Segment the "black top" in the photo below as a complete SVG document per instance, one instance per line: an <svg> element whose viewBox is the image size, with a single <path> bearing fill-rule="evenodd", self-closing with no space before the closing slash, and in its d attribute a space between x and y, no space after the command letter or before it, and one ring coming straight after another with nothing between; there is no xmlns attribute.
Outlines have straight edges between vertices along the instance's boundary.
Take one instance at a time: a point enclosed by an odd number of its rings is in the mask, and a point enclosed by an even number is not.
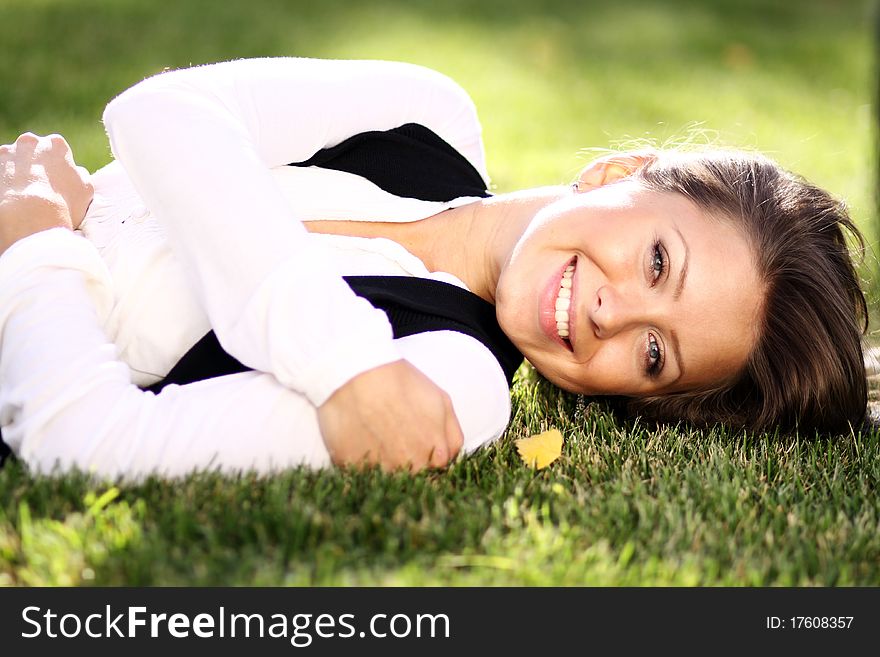
<svg viewBox="0 0 880 657"><path fill-rule="evenodd" d="M434 132L420 124L410 123L390 130L366 132L351 137L332 148L323 149L306 161L291 164L290 166L316 166L360 175L387 192L402 197L444 202L465 196L484 197L490 196L479 173L469 161Z"/></svg>
<svg viewBox="0 0 880 657"><path fill-rule="evenodd" d="M457 286L436 280L402 276L349 276L344 278L354 292L370 301L373 306L387 312L395 338L431 331L452 330L474 337L487 346L500 363L509 386L523 358L497 324L494 306L472 293ZM224 351L212 330L187 352L163 380L145 389L157 393L169 384L184 384L224 375L247 371L251 369Z"/></svg>

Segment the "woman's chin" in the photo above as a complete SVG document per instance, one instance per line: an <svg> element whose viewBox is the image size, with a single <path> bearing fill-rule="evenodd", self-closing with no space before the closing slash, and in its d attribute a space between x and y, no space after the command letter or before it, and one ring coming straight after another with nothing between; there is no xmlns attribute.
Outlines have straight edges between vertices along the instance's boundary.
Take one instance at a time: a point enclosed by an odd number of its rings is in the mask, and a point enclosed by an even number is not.
<svg viewBox="0 0 880 657"><path fill-rule="evenodd" d="M593 394L584 391L583 386L572 382L555 371L543 368L538 364L531 360L528 361L543 378L556 387L566 392L574 394Z"/></svg>

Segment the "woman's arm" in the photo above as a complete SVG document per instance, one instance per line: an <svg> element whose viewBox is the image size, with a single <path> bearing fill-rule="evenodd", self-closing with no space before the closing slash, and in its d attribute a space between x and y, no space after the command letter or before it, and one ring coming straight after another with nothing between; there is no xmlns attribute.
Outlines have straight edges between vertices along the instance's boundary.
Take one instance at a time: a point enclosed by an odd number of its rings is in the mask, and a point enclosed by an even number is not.
<svg viewBox="0 0 880 657"><path fill-rule="evenodd" d="M100 327L113 303L108 271L91 243L65 228L43 230L16 243L0 259L0 420L4 439L21 459L39 473L75 468L101 476L136 479L146 475L179 476L197 470L270 472L298 465L317 467L330 465L330 456L321 438L315 408L305 397L278 384L271 375L255 372L226 376L183 386L168 386L158 395L142 391L130 383L129 371ZM441 385L448 386L467 436L467 452L501 435L509 414L509 399L502 373L487 350L469 336L440 333L414 335L399 342L403 353ZM468 362L485 376L459 377L459 369Z"/></svg>
<svg viewBox="0 0 880 657"><path fill-rule="evenodd" d="M158 397L132 386L128 371L101 329L113 302L108 272L93 245L69 230L91 197L91 186L74 165L64 139L23 135L14 146L0 147L0 311L0 420L6 442L30 465L41 472L75 467L101 475L135 477L151 473L175 475L206 468L271 470L298 464L317 466L330 462L313 405L301 395L279 385L271 375L254 372L214 379L187 386L169 386ZM400 340L403 356L450 393L468 434L468 450L498 436L506 423L509 401L503 376L491 355L473 339L443 331ZM484 373L484 377L460 377L460 372L468 365Z"/></svg>
<svg viewBox="0 0 880 657"><path fill-rule="evenodd" d="M270 375L255 372L225 377L187 386L170 386L159 395L143 392L131 383L129 373L100 327L113 304L109 275L96 249L86 240L63 227L39 232L15 243L0 259L0 418L4 439L29 466L42 473L76 467L99 476L135 478L152 473L173 476L204 469L268 471L301 464L317 467L331 463L321 439L314 408L304 397L279 385Z"/></svg>
<svg viewBox="0 0 880 657"><path fill-rule="evenodd" d="M132 386L128 371L101 330L114 301L108 272L93 245L70 230L80 220L94 193L85 171L75 166L67 143L58 135L43 139L26 133L14 145L0 146L0 406L3 439L28 464L40 471L76 466L103 475L178 474L215 465L224 469L267 469L301 463L320 466L330 461L318 430L314 407L304 397L278 385L270 375L253 373L181 388L173 387L158 397Z"/></svg>
<svg viewBox="0 0 880 657"><path fill-rule="evenodd" d="M324 438L339 463L367 448L383 465L442 465L458 451L463 439L448 396L400 358L386 316L353 293L319 250L306 247L306 232L269 174L270 167L301 160L358 132L387 129L409 122L422 123L468 155L479 170L484 170L479 126L470 98L448 78L418 66L386 62L352 62L293 59L240 60L168 73L144 81L110 103L104 118L113 148L144 200L166 225L172 245L189 272L223 348L252 368L273 374L283 384L302 393L317 406Z"/></svg>
<svg viewBox="0 0 880 657"><path fill-rule="evenodd" d="M167 227L172 245L189 270L223 348L252 368L274 374L283 384L302 392L319 407L346 381L367 370L399 359L385 314L354 294L318 250L306 244L305 230L272 179L268 168L310 158L315 152L363 131L388 129L409 122L420 122L466 152L482 170L479 130L472 103L458 86L442 75L417 66L389 62L292 59L239 60L166 73L140 83L108 104L104 118L113 149L147 204Z"/></svg>

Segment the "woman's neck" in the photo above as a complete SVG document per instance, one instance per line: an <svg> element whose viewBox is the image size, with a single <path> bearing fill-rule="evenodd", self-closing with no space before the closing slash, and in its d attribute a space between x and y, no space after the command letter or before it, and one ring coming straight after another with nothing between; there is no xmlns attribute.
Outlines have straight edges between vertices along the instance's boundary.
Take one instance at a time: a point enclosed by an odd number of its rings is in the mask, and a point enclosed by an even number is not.
<svg viewBox="0 0 880 657"><path fill-rule="evenodd" d="M335 234L362 237L380 237L390 239L400 244L423 262L429 271L445 271L459 278L477 295L494 304L496 287L502 269L534 216L539 210L570 192L568 186L531 189L492 197L447 210L418 221L405 222L343 221L309 221L304 224L310 232Z"/></svg>

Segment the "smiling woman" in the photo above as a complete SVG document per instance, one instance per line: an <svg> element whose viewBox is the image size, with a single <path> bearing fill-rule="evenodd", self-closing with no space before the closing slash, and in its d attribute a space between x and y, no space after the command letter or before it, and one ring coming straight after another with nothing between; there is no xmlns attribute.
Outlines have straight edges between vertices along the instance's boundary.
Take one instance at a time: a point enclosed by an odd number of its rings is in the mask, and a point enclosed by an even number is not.
<svg viewBox="0 0 880 657"><path fill-rule="evenodd" d="M103 116L117 161L93 175L94 199L83 217L65 194L47 193L77 170L64 141L26 135L0 153L5 167L1 221L22 228L0 243L0 408L5 442L38 469L76 466L110 475L178 474L201 468L272 470L295 465L378 464L388 468L437 466L500 437L510 417L509 383L523 355L550 381L571 392L631 397L631 409L656 418L842 432L863 418L866 404L858 319L865 307L842 231L854 228L837 202L760 156L741 153L623 153L598 159L581 172L575 184L490 196L478 119L468 95L450 79L421 67L392 62L267 59L237 61L165 73L140 83L111 102Z"/></svg>
<svg viewBox="0 0 880 657"><path fill-rule="evenodd" d="M714 219L682 195L650 190L631 179L624 179L552 204L537 214L499 280L497 310L501 326L539 371L560 387L583 394L640 396L714 387L733 377L744 366L755 339L755 321L762 301L761 287L747 238L735 225Z"/></svg>
<svg viewBox="0 0 880 657"><path fill-rule="evenodd" d="M535 214L498 281L498 321L522 352L547 379L566 390L586 395L625 395L631 413L669 421L685 420L701 426L720 423L749 428L841 432L860 426L866 411L866 390L861 341L868 312L845 238L847 230L861 246L861 237L840 202L758 154L716 150L703 152L655 152L623 153L596 160L581 173L574 195L549 204Z"/></svg>

